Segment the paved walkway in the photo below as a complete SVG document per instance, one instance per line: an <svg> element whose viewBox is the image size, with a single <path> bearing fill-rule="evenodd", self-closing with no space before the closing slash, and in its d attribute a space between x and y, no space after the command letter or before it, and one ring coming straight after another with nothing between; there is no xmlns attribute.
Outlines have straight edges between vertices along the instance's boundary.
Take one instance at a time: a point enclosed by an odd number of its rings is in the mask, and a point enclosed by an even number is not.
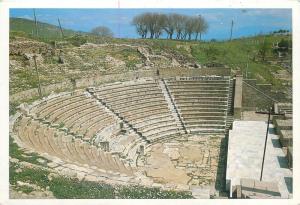
<svg viewBox="0 0 300 205"><path fill-rule="evenodd" d="M228 190L230 186L239 185L241 178L248 178L258 180L260 179L261 167L262 162L265 139L267 124L263 121L235 121L233 124L233 128L229 134L228 151L226 182ZM281 191L282 198L292 198L292 171L288 168L288 164L279 142L279 136L275 135L273 125L270 124L266 153L263 176L263 181L273 182L277 182L280 193Z"/></svg>

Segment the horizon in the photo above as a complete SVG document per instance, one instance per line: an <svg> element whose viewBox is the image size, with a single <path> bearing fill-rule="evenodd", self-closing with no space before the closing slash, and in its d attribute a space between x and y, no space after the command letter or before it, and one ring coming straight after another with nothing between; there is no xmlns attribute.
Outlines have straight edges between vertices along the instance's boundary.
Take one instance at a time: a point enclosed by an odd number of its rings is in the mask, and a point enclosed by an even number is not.
<svg viewBox="0 0 300 205"><path fill-rule="evenodd" d="M36 8L37 21L58 26L57 18L59 18L64 29L70 29L76 31L90 32L94 28L98 26L105 26L111 29L115 38L140 38L131 22L134 16L146 12L157 12L166 14L171 13L177 13L191 16L200 15L206 19L209 25L209 28L207 33L203 35L203 40L209 40L213 39L220 40L225 40L229 38L230 33L231 21L234 20L233 33L233 38L249 37L261 34L267 34L282 29L292 31L292 9L205 9L42 9ZM12 17L33 20L33 9L10 9L9 17Z"/></svg>

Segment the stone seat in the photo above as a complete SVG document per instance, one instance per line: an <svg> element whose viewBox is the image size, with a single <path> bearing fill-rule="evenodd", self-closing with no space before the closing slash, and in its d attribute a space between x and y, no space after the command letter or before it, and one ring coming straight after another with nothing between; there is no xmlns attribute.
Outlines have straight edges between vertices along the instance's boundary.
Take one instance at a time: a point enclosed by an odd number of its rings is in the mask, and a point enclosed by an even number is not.
<svg viewBox="0 0 300 205"><path fill-rule="evenodd" d="M154 110L158 108L163 109L168 109L166 103L165 105L163 101L158 101L158 102L150 104L142 104L138 106L132 106L125 110L115 110L119 113L121 113L125 116L129 116L133 114L137 114L137 113L149 111Z"/></svg>
<svg viewBox="0 0 300 205"><path fill-rule="evenodd" d="M62 107L57 108L57 110L55 111L53 111L46 116L45 115L45 119L48 119L50 121L54 121L55 118L59 118L62 115L66 114L66 112L71 112L73 110L83 106L90 106L96 103L94 102L96 101L90 100L81 101L71 105L69 105Z"/></svg>
<svg viewBox="0 0 300 205"><path fill-rule="evenodd" d="M193 93L187 92L179 94L171 94L176 98L184 98L184 97L188 98L193 97L191 98L200 97L212 97L221 98L225 98L227 97L227 93L221 93L223 94L218 93L208 92L195 92Z"/></svg>
<svg viewBox="0 0 300 205"><path fill-rule="evenodd" d="M160 135L158 134L163 133L170 130L179 130L176 125L177 124L164 124L162 125L158 128L150 130L146 132L143 132L143 135L147 137L149 136L156 135Z"/></svg>
<svg viewBox="0 0 300 205"><path fill-rule="evenodd" d="M144 124L148 124L154 121L161 119L169 119L173 118L170 113L166 111L165 113L160 113L137 119L131 120L131 124L132 124L137 127L139 127L139 126Z"/></svg>
<svg viewBox="0 0 300 205"><path fill-rule="evenodd" d="M82 113L73 115L73 117L68 120L65 120L64 122L67 127L71 127L75 124L80 124L82 122L93 119L95 117L107 114L105 112L105 111L98 107L95 107L95 108L87 110L86 110L83 112Z"/></svg>
<svg viewBox="0 0 300 205"><path fill-rule="evenodd" d="M187 120L212 120L225 121L226 117L224 116L199 116L195 115L193 116L187 115L189 116L183 116L184 121Z"/></svg>
<svg viewBox="0 0 300 205"><path fill-rule="evenodd" d="M175 96L175 101L177 102L179 100L187 100L191 102L192 101L209 101L207 100L216 101L227 101L227 98L225 97L212 97L196 96L198 97L192 96Z"/></svg>
<svg viewBox="0 0 300 205"><path fill-rule="evenodd" d="M199 124L201 123L197 124L188 124L188 123L185 125L187 129L201 128L210 129L225 129L226 125L222 124L224 125L216 124Z"/></svg>
<svg viewBox="0 0 300 205"><path fill-rule="evenodd" d="M92 106L96 106L95 105L92 101L91 103L78 106L78 107L73 108L69 110L66 110L65 113L62 113L56 116L55 118L51 117L52 118L48 120L52 122L53 123L58 123L56 124L63 123L64 123L64 121L70 118L71 117L72 117L77 113L83 110L87 110L91 108Z"/></svg>
<svg viewBox="0 0 300 205"><path fill-rule="evenodd" d="M86 99L86 97L84 96L80 96L69 99L63 99L62 102L58 103L53 103L55 104L49 105L49 104L43 107L41 105L41 107L40 111L36 112L36 114L43 118L52 113L58 110L60 110L61 107L70 106L73 104L81 102L81 101Z"/></svg>
<svg viewBox="0 0 300 205"><path fill-rule="evenodd" d="M160 114L168 114L169 112L170 111L166 108L162 108L159 106L160 107L153 108L150 110L149 110L146 112L142 110L138 113L131 113L125 116L126 120L133 122L137 121L138 120L144 120L142 119L153 117Z"/></svg>
<svg viewBox="0 0 300 205"><path fill-rule="evenodd" d="M293 146L293 131L291 130L284 130L282 128L279 132L279 136L280 142L283 147Z"/></svg>
<svg viewBox="0 0 300 205"><path fill-rule="evenodd" d="M227 97L228 90L213 90L201 89L203 90L197 89L184 89L180 90L176 89L174 91L173 89L171 93L175 96L175 95L188 94L192 95L205 94L222 95L224 95L226 94Z"/></svg>
<svg viewBox="0 0 300 205"><path fill-rule="evenodd" d="M190 129L187 129L191 131L189 132L195 133L206 134L210 135L208 134L224 134L225 132L225 130L223 129L217 129L201 128L194 128Z"/></svg>
<svg viewBox="0 0 300 205"><path fill-rule="evenodd" d="M58 96L48 99L46 99L32 108L31 112L38 113L45 110L50 107L63 103L67 100L72 101L70 102L78 100L78 98L82 98L85 97L82 93L75 95L72 96L70 93L60 96Z"/></svg>
<svg viewBox="0 0 300 205"><path fill-rule="evenodd" d="M138 87L142 88L143 87L151 87L157 84L158 83L152 82L143 82L139 83L135 82L134 84L124 84L124 83L117 85L107 85L100 88L98 88L94 91L97 92L110 92L112 90L127 90L134 89Z"/></svg>
<svg viewBox="0 0 300 205"><path fill-rule="evenodd" d="M144 101L153 99L157 98L161 98L164 96L160 93L158 94L149 94L145 96L139 96L128 98L122 99L124 100L113 101L109 101L109 105L112 106L112 107L121 105L125 103L130 103L137 102L141 100L145 100Z"/></svg>
<svg viewBox="0 0 300 205"><path fill-rule="evenodd" d="M84 137L90 139L95 136L96 133L100 131L106 127L110 125L114 122L116 121L113 119L109 119L105 121L100 123L101 122L96 123L92 125L87 129L85 130L86 129L82 129L86 131L84 134Z"/></svg>
<svg viewBox="0 0 300 205"><path fill-rule="evenodd" d="M226 108L219 107L213 108L196 107L192 108L194 107L192 107L189 107L185 108L181 108L177 109L182 113L195 112L217 112L215 111L221 112L225 112L226 110Z"/></svg>
<svg viewBox="0 0 300 205"><path fill-rule="evenodd" d="M95 104L92 104L94 105L84 107L84 108L79 109L79 108L75 110L73 111L75 112L70 112L70 114L68 114L68 116L65 117L63 122L66 124L70 121L75 120L79 118L81 118L87 114L85 113L89 113L98 112L100 108L99 105Z"/></svg>
<svg viewBox="0 0 300 205"><path fill-rule="evenodd" d="M176 128L171 128L173 129L164 130L157 133L154 133L146 136L148 140L149 139L151 141L158 140L156 139L161 139L168 136L178 134L180 133L178 129Z"/></svg>
<svg viewBox="0 0 300 205"><path fill-rule="evenodd" d="M199 86L191 85L187 86L183 85L178 85L176 86L168 86L172 89L171 92L185 92L186 90L193 91L214 91L218 92L216 91L228 92L229 88L225 86L224 87L218 86L205 86L203 85Z"/></svg>
<svg viewBox="0 0 300 205"><path fill-rule="evenodd" d="M293 123L292 119L282 120L280 119L276 119L274 123L275 124L276 130L284 129L285 130L292 130L293 124Z"/></svg>
<svg viewBox="0 0 300 205"><path fill-rule="evenodd" d="M151 116L152 118L153 119L149 118L151 119L144 118L140 123L136 123L132 122L130 123L133 124L135 128L140 129L138 128L142 128L150 125L151 126L155 125L156 124L162 123L165 122L172 121L176 120L170 115L159 116L161 115L157 116Z"/></svg>
<svg viewBox="0 0 300 205"><path fill-rule="evenodd" d="M125 95L125 96L130 95L128 96L142 95L146 95L148 93L155 93L159 92L158 88L157 87L154 87L150 88L141 90L137 89L138 90L133 90L126 92L111 93L105 94L98 94L97 92L97 96L98 96L105 99L115 99Z"/></svg>
<svg viewBox="0 0 300 205"><path fill-rule="evenodd" d="M204 108L211 109L215 108L218 109L227 109L227 104L223 103L224 104L214 104L208 103L210 104L206 103L208 104L202 103L184 103L182 104L177 106L178 110L182 110L195 109L203 109L201 108L206 109Z"/></svg>
<svg viewBox="0 0 300 205"><path fill-rule="evenodd" d="M106 124L106 122L111 122L112 118L113 120L112 116L108 115L104 115L100 117L99 116L94 118L93 119L93 120L86 121L82 123L77 125L78 126L72 126L74 127L70 128L74 133L82 134L86 132L87 130L91 129L99 124Z"/></svg>
<svg viewBox="0 0 300 205"><path fill-rule="evenodd" d="M196 112L190 111L192 112L185 112L181 114L183 117L188 116L224 116L225 114L225 112L224 111L216 112L218 111L212 112Z"/></svg>
<svg viewBox="0 0 300 205"><path fill-rule="evenodd" d="M139 131L143 133L145 133L149 132L153 130L160 129L162 127L171 126L169 127L176 126L177 126L175 120L171 119L173 120L166 120L155 123L148 125L138 128L138 132Z"/></svg>
<svg viewBox="0 0 300 205"><path fill-rule="evenodd" d="M208 120L210 119L202 120L196 119L190 118L192 119L185 119L185 124L193 125L196 124L194 125L203 124L201 125L209 124L220 125L224 125L225 127L225 123L224 119L222 118L223 120Z"/></svg>
<svg viewBox="0 0 300 205"><path fill-rule="evenodd" d="M123 115L125 119L126 120L131 122L137 120L141 120L145 118L155 116L157 114L162 113L166 113L168 112L167 108L162 108L158 106L155 108L150 109L152 110L140 110L139 112L133 113L123 114Z"/></svg>
<svg viewBox="0 0 300 205"><path fill-rule="evenodd" d="M167 81L168 85L203 85L201 84L208 85L217 85L221 84L224 85L228 85L228 80L195 80L193 81Z"/></svg>
<svg viewBox="0 0 300 205"><path fill-rule="evenodd" d="M205 99L200 98L190 99L183 98L181 99L175 99L175 101L180 107L180 105L191 104L195 104L193 103L199 104L203 104L201 103L205 104L218 105L227 105L227 100L225 99L221 100L217 100L217 101L213 99L207 99L203 98Z"/></svg>
<svg viewBox="0 0 300 205"><path fill-rule="evenodd" d="M142 106L148 104L159 102L165 102L163 98L161 97L154 97L156 98L146 99L141 98L140 100L125 102L121 104L115 105L113 105L109 104L109 106L115 109L121 110L128 109L126 108L131 109L128 107L136 106L134 105L138 106Z"/></svg>
<svg viewBox="0 0 300 205"><path fill-rule="evenodd" d="M162 105L167 106L164 100L160 98L156 99L155 99L152 101L141 102L136 104L127 104L123 106L119 107L116 108L115 111L120 113L133 112L135 111L133 110L137 110L154 106Z"/></svg>

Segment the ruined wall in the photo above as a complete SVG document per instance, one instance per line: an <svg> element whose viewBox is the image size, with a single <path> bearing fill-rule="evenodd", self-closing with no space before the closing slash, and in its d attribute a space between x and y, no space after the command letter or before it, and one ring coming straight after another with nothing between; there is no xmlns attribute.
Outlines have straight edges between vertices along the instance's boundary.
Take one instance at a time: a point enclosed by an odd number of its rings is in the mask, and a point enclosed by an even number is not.
<svg viewBox="0 0 300 205"><path fill-rule="evenodd" d="M159 69L160 75L160 77L164 77L165 78L170 77L181 76L185 76L189 77L192 76L211 75L230 76L231 72L230 68L194 68L196 69L188 68L162 68L164 69Z"/></svg>
<svg viewBox="0 0 300 205"><path fill-rule="evenodd" d="M77 79L72 82L71 80L67 79L63 82L44 86L41 86L41 88L43 95L48 95L52 93L50 92L55 92L70 91L76 89L85 88L91 86L96 86L105 83L110 83L119 81L123 81L132 80L138 78L151 77L155 76L156 72L149 70L145 71L138 71L134 72L122 73L103 75L96 76L91 78L87 78ZM11 102L15 102L24 100L28 100L39 97L38 96L38 88L35 88L28 90L17 93L10 95L10 100Z"/></svg>
<svg viewBox="0 0 300 205"><path fill-rule="evenodd" d="M146 70L148 71L139 71L133 72L121 73L105 75L101 75L90 78L77 79L76 82L76 88L83 88L91 86L96 86L105 83L109 83L113 82L122 81L132 80L137 78L152 77L155 75L155 72L151 70Z"/></svg>
<svg viewBox="0 0 300 205"><path fill-rule="evenodd" d="M135 71L124 73L119 73L103 75L99 75L89 78L75 79L77 80L72 81L69 79L67 79L63 82L49 85L41 86L41 88L43 95L48 95L52 92L56 92L69 91L75 89L85 88L91 86L97 86L106 83L110 83L114 82L123 81L133 80L138 78L153 77L157 77L156 68L151 70L147 70ZM190 76L212 75L229 76L230 74L230 69L226 68L199 68L195 69L187 68L165 68L159 70L159 77L167 78L168 77L185 76L189 77ZM24 91L10 95L10 101L13 102L24 101L39 97L38 96L38 88L28 90Z"/></svg>

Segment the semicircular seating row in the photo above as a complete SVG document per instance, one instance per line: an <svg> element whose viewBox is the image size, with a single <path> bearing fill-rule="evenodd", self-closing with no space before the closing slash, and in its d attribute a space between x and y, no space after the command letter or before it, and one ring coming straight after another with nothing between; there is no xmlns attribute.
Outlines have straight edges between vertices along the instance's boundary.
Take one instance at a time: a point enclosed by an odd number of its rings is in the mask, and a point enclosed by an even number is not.
<svg viewBox="0 0 300 205"><path fill-rule="evenodd" d="M145 138L151 142L159 139L163 139L170 136L182 133L184 132L178 125L169 108L167 102L158 82L153 80L142 81L139 81L106 85L95 89L94 92L98 99L120 116L133 127L133 129L142 134Z"/></svg>
<svg viewBox="0 0 300 205"><path fill-rule="evenodd" d="M118 150L105 151L99 148L88 141L82 139L91 139L100 131L114 123L118 123L116 117L110 113L106 111L104 107L94 99L87 95L81 91L78 92L70 93L45 100L41 103L31 108L30 113L30 117L22 116L18 124L15 128L19 138L26 147L33 149L40 153L45 153L59 158L65 161L71 162L83 165L86 164L101 170L109 170L117 173L132 174L133 171L130 165L119 158L118 153L122 153L122 157L128 155L128 159L136 158L136 150L138 146L136 141L139 140L137 136L131 135L125 136L124 139L119 139L113 136L113 140L117 141L118 146Z"/></svg>
<svg viewBox="0 0 300 205"><path fill-rule="evenodd" d="M51 128L45 124L41 123L37 120L34 120L30 117L23 116L19 119L16 132L24 147L31 149L39 153L46 153L52 157L56 157L62 160L67 163L76 164L80 166L88 166L100 172L114 175L125 174L129 176L133 176L134 170L130 166L126 165L120 160L118 156L114 156L110 153L106 152L95 146L83 141L79 139L75 139L70 135L66 133L55 128Z"/></svg>
<svg viewBox="0 0 300 205"><path fill-rule="evenodd" d="M189 132L203 134L225 134L227 115L230 104L231 95L230 90L231 82L230 78L225 76L226 77L204 77L184 78L180 80L172 79L166 80L167 86L176 105L178 111L181 117L185 127Z"/></svg>
<svg viewBox="0 0 300 205"><path fill-rule="evenodd" d="M73 92L47 99L30 109L30 118L23 117L17 127L20 139L30 148L71 161L88 164L96 167L115 171L120 169L124 173L132 173L131 167L126 167L118 157L111 158L113 153L117 153L123 158L132 162L136 159L140 145L143 141L138 133L150 141L167 138L184 132L172 114L166 98L158 81L143 79L121 83L106 84L95 89L94 96L82 91ZM223 133L226 120L228 93L228 79L197 79L196 80L184 81L168 80L167 84L186 128L192 131L203 133ZM120 134L104 137L110 149L104 151L93 145L93 139L103 130L113 124L119 124L121 120L116 116L121 116L124 121L132 127L134 131L124 134Z"/></svg>

